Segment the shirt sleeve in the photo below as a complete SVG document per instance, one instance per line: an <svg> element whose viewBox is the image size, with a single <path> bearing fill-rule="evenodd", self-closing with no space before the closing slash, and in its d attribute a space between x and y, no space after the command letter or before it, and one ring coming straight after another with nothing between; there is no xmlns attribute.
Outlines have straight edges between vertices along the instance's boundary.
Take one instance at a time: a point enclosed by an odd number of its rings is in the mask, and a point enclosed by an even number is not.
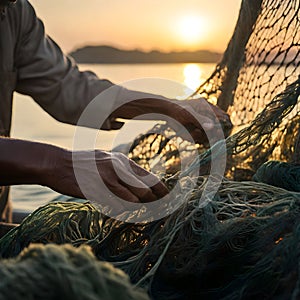
<svg viewBox="0 0 300 300"><path fill-rule="evenodd" d="M62 50L50 37L46 35L42 21L38 19L33 8L28 1L21 1L21 15L18 44L16 54L16 66L18 77L16 91L30 96L46 111L57 120L67 123L76 124L82 112L90 101L100 93L113 85L113 83L107 80L101 80L93 73L88 71L84 72L80 72L73 59L63 54ZM111 129L111 124L115 121L108 119L102 127L102 129Z"/></svg>

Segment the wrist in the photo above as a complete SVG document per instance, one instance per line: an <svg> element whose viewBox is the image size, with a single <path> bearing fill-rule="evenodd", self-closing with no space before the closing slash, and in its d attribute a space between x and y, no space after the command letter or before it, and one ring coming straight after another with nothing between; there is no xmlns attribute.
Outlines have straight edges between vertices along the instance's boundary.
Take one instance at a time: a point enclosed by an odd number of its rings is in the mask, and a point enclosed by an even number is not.
<svg viewBox="0 0 300 300"><path fill-rule="evenodd" d="M67 169L72 168L72 156L70 151L51 145L46 145L40 144L38 150L40 157L38 163L34 166L34 170L31 172L36 176L35 180L37 184L43 185L52 188L53 184L62 172L62 169L66 170Z"/></svg>
<svg viewBox="0 0 300 300"><path fill-rule="evenodd" d="M131 119L139 116L144 114L157 113L165 114L169 111L166 107L170 106L172 101L165 97L160 95L131 90L125 88L121 88L118 97L118 108L113 111L112 116L118 118Z"/></svg>
<svg viewBox="0 0 300 300"><path fill-rule="evenodd" d="M0 184L4 185L27 184L39 184L46 185L47 178L53 175L57 159L62 151L65 151L55 146L39 143L6 138L0 138L0 147L1 151L0 164L1 169L0 180Z"/></svg>

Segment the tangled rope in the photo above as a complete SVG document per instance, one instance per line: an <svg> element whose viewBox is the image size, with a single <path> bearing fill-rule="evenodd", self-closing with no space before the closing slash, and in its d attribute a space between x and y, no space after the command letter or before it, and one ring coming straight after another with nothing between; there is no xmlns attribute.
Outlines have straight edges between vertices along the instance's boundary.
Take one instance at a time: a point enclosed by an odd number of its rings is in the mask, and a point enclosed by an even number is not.
<svg viewBox="0 0 300 300"><path fill-rule="evenodd" d="M147 224L135 224L123 223L107 217L101 214L89 204L69 203L53 203L42 207L25 219L23 223L0 240L1 257L17 256L22 249L33 243L69 243L74 246L89 245L98 259L108 261L128 274L133 283L140 287L146 288L153 299L190 299L202 297L206 299L246 299L254 297L262 299L271 299L281 296L286 299L298 299L300 288L299 242L300 218L300 194L291 192L262 183L250 182L237 182L224 180L215 198L204 207L199 205L203 188L202 184L193 193L190 199L173 214L163 219ZM59 219L71 221L58 224L54 217L60 215ZM88 234L88 228L94 228L93 235ZM27 235L28 228L37 228Z"/></svg>
<svg viewBox="0 0 300 300"><path fill-rule="evenodd" d="M300 63L299 0L243 0L240 15L235 31L222 60L212 75L197 91L195 96L204 96L228 110L236 127L235 133L226 139L226 148L219 148L218 143L213 146L216 153L223 154L227 151L227 165L226 174L216 194L203 206L201 201L212 159L212 149L207 150L204 145L191 145L183 140L179 145L173 142L176 137L170 128L159 126L135 140L128 155L142 166L150 170L156 163L165 166L166 171L165 182L171 187L177 182L190 180L197 183L196 187L181 190L176 196L182 199L182 205L171 215L147 224L128 224L105 216L90 204L68 203L53 203L40 208L24 220L20 226L11 231L0 240L0 254L1 258L16 257L16 261L22 263L21 251L33 243L67 243L75 247L88 245L99 260L109 262L126 273L137 287L146 288L152 299L300 299L300 201L298 173L300 146L300 116L299 112L300 80L298 69ZM179 152L188 160L191 152L199 154L199 159L191 162L187 170L180 170ZM9 278L0 282L0 288L10 277L8 261L4 260L0 269L1 278ZM95 278L88 278L93 284L101 280L101 274L96 273ZM207 171L192 179L193 171L199 169ZM119 293L120 286L113 285L119 298L125 299L123 293ZM43 246L39 249L30 253L42 253ZM29 260L34 266L36 254ZM59 285L60 291L56 296L64 292L63 286ZM17 284L23 280L12 277ZM249 181L256 172L254 179L261 182ZM76 260L65 261L66 266ZM68 253L76 250L66 247ZM30 288L24 286L23 294ZM49 283L57 278L48 278ZM24 270L23 274L33 276ZM116 275L119 281L124 277ZM53 254L58 263L60 259Z"/></svg>
<svg viewBox="0 0 300 300"><path fill-rule="evenodd" d="M115 268L109 263L98 261L87 246L75 248L70 245L59 246L55 245L32 245L21 253L17 258L0 261L0 300L21 300L26 299L37 300L58 299L87 300L113 300L117 299L136 300L145 300L149 299L145 292L132 286L128 277L120 270Z"/></svg>

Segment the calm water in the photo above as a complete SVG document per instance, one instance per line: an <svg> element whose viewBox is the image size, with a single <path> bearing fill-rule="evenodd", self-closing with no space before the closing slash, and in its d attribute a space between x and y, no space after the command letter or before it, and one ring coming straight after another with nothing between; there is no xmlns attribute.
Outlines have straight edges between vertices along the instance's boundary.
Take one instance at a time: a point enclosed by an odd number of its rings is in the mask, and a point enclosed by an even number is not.
<svg viewBox="0 0 300 300"><path fill-rule="evenodd" d="M160 94L171 98L187 96L201 84L211 73L216 65L212 64L154 64L152 65L144 64L142 65L81 65L79 69L86 70L92 70L101 78L106 78L117 84L124 84L132 88ZM12 137L49 143L67 148L72 149L75 127L70 125L59 123L49 116L30 98L22 95L16 94L14 100L12 133ZM12 195L14 210L31 211L42 205L54 200L64 200L64 197L47 188L34 185L32 186L16 186L12 188ZM108 150L120 143L131 140L140 133L146 130L154 124L151 122L128 122L120 135L116 132L110 132L102 131L98 134L97 145L98 148ZM159 78L164 80L152 79L148 78Z"/></svg>

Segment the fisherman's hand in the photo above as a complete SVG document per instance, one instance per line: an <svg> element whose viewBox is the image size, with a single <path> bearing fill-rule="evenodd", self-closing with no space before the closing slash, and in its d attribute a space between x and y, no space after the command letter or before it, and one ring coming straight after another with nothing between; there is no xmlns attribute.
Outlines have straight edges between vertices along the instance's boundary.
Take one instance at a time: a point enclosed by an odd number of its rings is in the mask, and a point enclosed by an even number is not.
<svg viewBox="0 0 300 300"><path fill-rule="evenodd" d="M220 136L228 136L232 128L232 124L229 115L217 106L210 103L204 98L197 99L188 100L180 101L176 101L178 107L172 113L174 119L175 119L189 131L189 133L195 142L206 144L208 140L207 134L212 138L214 143ZM190 140L187 136L186 138Z"/></svg>
<svg viewBox="0 0 300 300"><path fill-rule="evenodd" d="M145 170L121 153L112 153L101 151L82 151L72 153L64 150L63 156L58 158L54 173L49 179L48 186L60 193L79 198L86 198L89 200L99 202L103 199L114 198L118 197L126 201L137 203L154 201L166 195L169 191L164 184L154 175Z"/></svg>
<svg viewBox="0 0 300 300"><path fill-rule="evenodd" d="M118 118L131 119L133 118L147 120L154 120L155 116L152 115L156 113L160 115L156 118L160 120L167 121L176 132L179 135L186 139L204 144L208 142L207 135L216 137L216 141L221 136L220 134L227 136L230 132L232 125L228 114L216 106L209 103L206 99L202 98L182 101L169 99L162 96L129 90L123 88L119 94L119 102L124 102L124 104L120 106L111 113L110 117L114 120ZM184 128L191 134L189 135L185 134L183 128ZM114 128L119 128L123 124L118 124L121 125ZM172 122L172 119L178 122Z"/></svg>

